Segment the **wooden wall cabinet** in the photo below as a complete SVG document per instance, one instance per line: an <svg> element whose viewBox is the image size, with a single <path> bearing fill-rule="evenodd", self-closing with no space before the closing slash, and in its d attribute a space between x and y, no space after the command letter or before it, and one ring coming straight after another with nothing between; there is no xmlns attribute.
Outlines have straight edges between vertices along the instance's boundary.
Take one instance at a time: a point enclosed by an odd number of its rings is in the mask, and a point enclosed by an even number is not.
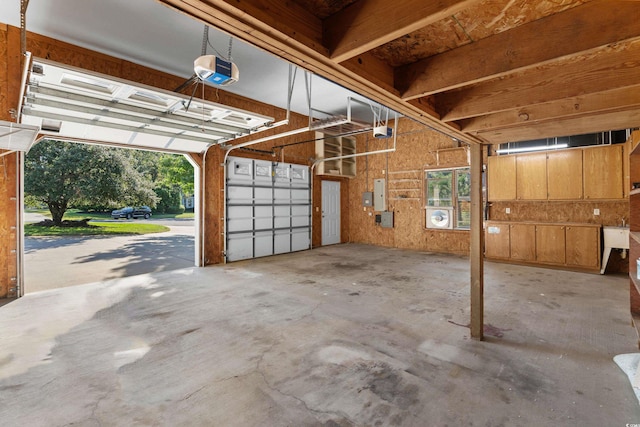
<svg viewBox="0 0 640 427"><path fill-rule="evenodd" d="M583 226L566 226L566 265L571 266L590 268L599 268L601 261L600 232L599 228Z"/></svg>
<svg viewBox="0 0 640 427"><path fill-rule="evenodd" d="M623 169L622 164L623 148L622 144L595 147L591 147L583 150L583 161L584 195L584 199L614 199L623 197Z"/></svg>
<svg viewBox="0 0 640 427"><path fill-rule="evenodd" d="M487 221L485 235L485 258L529 264L555 266L570 269L599 272L601 260L601 225L593 224L514 223L495 221Z"/></svg>
<svg viewBox="0 0 640 427"><path fill-rule="evenodd" d="M548 196L548 200L562 200L583 199L583 159L582 150L563 150L547 154L547 174Z"/></svg>
<svg viewBox="0 0 640 427"><path fill-rule="evenodd" d="M487 172L488 188L488 200L492 201L507 200L516 200L516 156L492 156L488 158Z"/></svg>
<svg viewBox="0 0 640 427"><path fill-rule="evenodd" d="M532 224L510 224L510 259L514 260L531 262L536 260L536 243L535 245L536 227Z"/></svg>
<svg viewBox="0 0 640 427"><path fill-rule="evenodd" d="M625 174L625 166L623 160L624 144L610 145L559 150L542 153L531 153L489 157L487 165L488 185L488 201L529 200L593 200L622 199L627 196L624 190Z"/></svg>
<svg viewBox="0 0 640 427"><path fill-rule="evenodd" d="M547 200L547 153L533 153L531 154L516 155L516 192L518 200Z"/></svg>
<svg viewBox="0 0 640 427"><path fill-rule="evenodd" d="M541 263L550 264L565 264L565 250L566 246L565 231L566 226L556 225L536 225L536 234L535 238L536 246L536 261Z"/></svg>
<svg viewBox="0 0 640 427"><path fill-rule="evenodd" d="M508 259L510 258L510 227L508 223L490 223L492 224L487 224L485 242L485 256L489 258Z"/></svg>
<svg viewBox="0 0 640 427"><path fill-rule="evenodd" d="M356 152L356 141L353 137L338 136L334 136L321 133L316 133L316 148L315 150L317 159L328 159L357 153ZM318 175L331 175L351 177L356 177L356 157L330 160L319 163L316 169Z"/></svg>

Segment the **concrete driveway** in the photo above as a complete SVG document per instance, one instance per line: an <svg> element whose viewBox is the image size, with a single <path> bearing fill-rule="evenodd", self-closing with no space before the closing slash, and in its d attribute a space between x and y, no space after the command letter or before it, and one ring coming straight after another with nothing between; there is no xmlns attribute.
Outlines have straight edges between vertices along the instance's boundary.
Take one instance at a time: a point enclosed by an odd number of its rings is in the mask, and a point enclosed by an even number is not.
<svg viewBox="0 0 640 427"><path fill-rule="evenodd" d="M25 237L24 281L26 294L34 292L148 273L172 270L193 266L195 262L194 249L194 220L161 219L157 220L137 220L138 221L166 225L171 229L167 232L146 235L109 237L103 236L69 237Z"/></svg>

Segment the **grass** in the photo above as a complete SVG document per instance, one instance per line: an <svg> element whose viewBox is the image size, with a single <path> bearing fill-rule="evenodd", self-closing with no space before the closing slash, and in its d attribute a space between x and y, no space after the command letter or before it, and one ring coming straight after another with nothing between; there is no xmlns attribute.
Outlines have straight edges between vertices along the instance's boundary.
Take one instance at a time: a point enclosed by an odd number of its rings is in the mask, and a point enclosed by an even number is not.
<svg viewBox="0 0 640 427"><path fill-rule="evenodd" d="M135 235L155 233L169 231L168 227L160 225L131 222L98 222L94 223L89 223L90 227L61 227L55 226L49 227L39 226L32 224L25 224L25 236L76 236L99 235Z"/></svg>

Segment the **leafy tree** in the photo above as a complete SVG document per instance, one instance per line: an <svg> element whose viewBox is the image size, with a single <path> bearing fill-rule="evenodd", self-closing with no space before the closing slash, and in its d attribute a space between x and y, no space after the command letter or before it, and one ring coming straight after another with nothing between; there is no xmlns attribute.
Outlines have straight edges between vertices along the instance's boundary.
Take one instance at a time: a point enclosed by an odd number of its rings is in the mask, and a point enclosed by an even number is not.
<svg viewBox="0 0 640 427"><path fill-rule="evenodd" d="M159 168L158 172L159 176L159 180L162 185L172 187L178 186L183 194L193 195L194 187L194 171L193 167L183 155L178 155L164 154L160 157L159 164Z"/></svg>
<svg viewBox="0 0 640 427"><path fill-rule="evenodd" d="M160 199L156 206L156 212L163 214L165 213L178 214L184 212L184 208L181 204L181 195L179 187L172 187L163 185L155 188L154 190L159 199Z"/></svg>
<svg viewBox="0 0 640 427"><path fill-rule="evenodd" d="M153 183L137 171L132 163L132 157L127 150L98 146L48 140L35 145L29 152L25 159L25 194L46 204L50 210L54 223L60 225L66 210L75 205L94 205L111 206L145 204L155 206L157 198L152 189Z"/></svg>

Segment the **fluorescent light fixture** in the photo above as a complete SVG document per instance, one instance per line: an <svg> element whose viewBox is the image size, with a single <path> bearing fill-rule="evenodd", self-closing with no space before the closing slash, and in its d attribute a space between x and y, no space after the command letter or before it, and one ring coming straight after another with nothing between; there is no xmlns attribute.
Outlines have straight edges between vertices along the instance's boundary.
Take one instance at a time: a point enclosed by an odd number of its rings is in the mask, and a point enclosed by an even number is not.
<svg viewBox="0 0 640 427"><path fill-rule="evenodd" d="M548 145L528 147L511 148L501 149L496 150L496 154L507 154L523 152L538 151L552 150L566 148L569 146L565 143L560 144Z"/></svg>
<svg viewBox="0 0 640 427"><path fill-rule="evenodd" d="M27 152L31 147L35 141L40 131L41 127L4 121L0 121L0 149L15 151L22 151Z"/></svg>

